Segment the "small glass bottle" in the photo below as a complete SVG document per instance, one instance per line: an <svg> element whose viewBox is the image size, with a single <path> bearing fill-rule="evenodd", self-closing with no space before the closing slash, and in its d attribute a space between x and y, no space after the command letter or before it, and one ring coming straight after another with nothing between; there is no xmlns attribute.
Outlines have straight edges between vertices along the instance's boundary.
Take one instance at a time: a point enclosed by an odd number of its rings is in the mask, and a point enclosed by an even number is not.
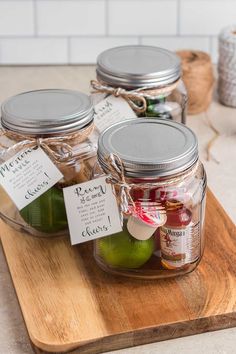
<svg viewBox="0 0 236 354"><path fill-rule="evenodd" d="M174 269L182 267L186 264L196 261L195 257L192 254L192 250L197 255L197 259L200 251L200 232L197 233L197 245L194 236L194 227L195 229L199 226L191 225L191 220L192 214L190 210L181 202L177 200L171 200L166 202L165 207L166 207L167 219L165 225L160 228L161 261L163 266L168 269Z"/></svg>
<svg viewBox="0 0 236 354"><path fill-rule="evenodd" d="M93 92L108 94L112 94L115 96L120 96L133 103L131 106L139 117L156 117L166 119L171 119L180 122L185 123L186 117L186 112L187 94L181 76L181 65L179 57L175 53L165 49L152 46L136 45L131 45L112 48L105 51L100 54L97 59L97 81L91 81ZM100 101L102 97L94 93L94 102Z"/></svg>
<svg viewBox="0 0 236 354"><path fill-rule="evenodd" d="M191 130L184 125L169 120L140 118L128 120L115 124L105 130L100 136L98 144L98 162L94 169L94 179L103 174L107 175L107 181L113 185L117 200L123 215L123 231L100 239L95 240L95 259L99 266L105 271L116 274L139 278L163 278L185 274L194 270L202 258L204 246L204 225L206 178L204 168L198 158L198 148L196 136ZM128 205L122 205L128 201Z"/></svg>
<svg viewBox="0 0 236 354"><path fill-rule="evenodd" d="M64 176L59 182L25 207L19 211L4 190L0 188L1 203L0 208L0 215L2 219L14 227L36 236L51 237L67 233L68 227L63 195L63 187L86 181L90 179L93 166L96 160L97 144L97 134L93 122L93 108L90 97L77 91L57 89L51 89L27 92L14 96L3 102L1 109L1 122L3 129L0 138L0 163L3 163L25 148L27 144L19 148L19 143L32 139L36 142L35 147L43 141L49 148L53 155L48 155ZM65 158L67 145L71 151L71 157Z"/></svg>

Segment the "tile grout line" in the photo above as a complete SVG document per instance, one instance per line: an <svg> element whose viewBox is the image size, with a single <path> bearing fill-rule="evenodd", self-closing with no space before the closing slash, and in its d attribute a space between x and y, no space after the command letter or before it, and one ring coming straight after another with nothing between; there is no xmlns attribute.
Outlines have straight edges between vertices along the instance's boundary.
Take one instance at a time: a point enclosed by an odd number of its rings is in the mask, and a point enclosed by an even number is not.
<svg viewBox="0 0 236 354"><path fill-rule="evenodd" d="M209 51L211 55L211 58L214 62L215 60L216 59L212 56L214 56L213 49L213 41L215 37L216 36L208 36L209 46Z"/></svg>
<svg viewBox="0 0 236 354"><path fill-rule="evenodd" d="M108 37L109 37L109 15L108 17L109 9L109 5L108 0L105 0L105 36Z"/></svg>
<svg viewBox="0 0 236 354"><path fill-rule="evenodd" d="M37 0L33 0L33 18L34 24L33 22L34 26L34 37L38 37L38 28L37 13Z"/></svg>
<svg viewBox="0 0 236 354"><path fill-rule="evenodd" d="M67 37L67 64L71 64L72 57L71 56L71 43L72 45L71 41L71 38L69 37Z"/></svg>
<svg viewBox="0 0 236 354"><path fill-rule="evenodd" d="M89 1L99 1L101 2L105 0L71 0L69 1L79 2L86 1L84 2ZM170 2L174 0L148 0L146 1L155 2L155 1L164 2L169 1ZM13 2L18 0L0 0L0 4L2 2ZM65 0L48 0L49 1L55 1L53 2L60 1L67 1ZM22 1L27 1L25 2L35 1L33 0L19 0ZM137 1L144 1L142 0L129 0L130 1L134 2ZM43 2L47 0L44 0L39 0L37 1L41 1ZM124 1L122 2L128 1L126 0L120 0L118 1ZM111 1L116 1L118 0L108 0ZM231 0L225 0L228 1L233 1ZM212 1L216 1L214 0L209 0ZM201 0L203 1L205 0Z"/></svg>
<svg viewBox="0 0 236 354"><path fill-rule="evenodd" d="M177 2L177 10L176 17L177 15L176 29L176 33L179 38L180 35L180 21L181 23L180 18L180 14L181 16L180 11L181 7L180 0L176 0Z"/></svg>
<svg viewBox="0 0 236 354"><path fill-rule="evenodd" d="M119 35L107 35L109 36L103 35L91 34L87 35L73 34L74 35L66 34L62 35L50 34L44 35L46 34L38 35L37 38L43 39L50 38L56 39L65 38L89 38L87 39L94 38L135 38L139 37L146 38L172 38L176 37L183 38L198 38L202 39L212 37L214 38L218 36L218 33L216 34L211 35L206 33L205 35L186 34L178 36L175 34L160 34L162 35L154 34L134 35L135 34ZM1 35L0 33L0 39L31 39L36 37L32 35Z"/></svg>

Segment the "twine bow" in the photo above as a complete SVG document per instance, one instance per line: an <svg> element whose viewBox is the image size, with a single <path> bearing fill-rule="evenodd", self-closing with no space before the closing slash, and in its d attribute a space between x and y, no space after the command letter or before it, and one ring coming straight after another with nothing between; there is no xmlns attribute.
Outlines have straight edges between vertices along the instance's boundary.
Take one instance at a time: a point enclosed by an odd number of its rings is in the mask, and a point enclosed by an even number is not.
<svg viewBox="0 0 236 354"><path fill-rule="evenodd" d="M118 195L116 194L117 199L120 211L120 214L121 224L123 224L123 213L126 214L130 214L130 203L134 209L135 208L135 204L130 194L130 191L132 187L126 182L124 174L124 167L122 161L118 156L114 154L110 154L106 159L108 171L109 171L109 175L106 182L119 187Z"/></svg>
<svg viewBox="0 0 236 354"><path fill-rule="evenodd" d="M82 142L86 140L89 135L90 135L94 128L94 124L90 124L89 126L83 129L78 132L70 134L63 136L47 137L43 138L43 137L38 138L24 135L9 130L1 129L0 132L0 136L5 136L10 139L17 142L13 146L7 147L0 143L0 147L4 149L4 153L9 153L13 150L18 151L25 148L31 148L40 147L54 160L59 163L62 163L77 157L81 156L81 151L74 153L72 146L67 142L75 140L77 144ZM59 153L54 150L53 147L59 147L61 152Z"/></svg>
<svg viewBox="0 0 236 354"><path fill-rule="evenodd" d="M179 82L179 78L178 80L171 84L166 86L160 87L143 87L132 90L127 90L123 88L119 87L117 88L107 85L95 80L91 80L91 85L94 90L92 93L103 93L112 95L116 97L120 97L124 98L135 112L140 113L145 112L147 108L147 104L146 99L156 99L162 95L166 95L172 92L177 86Z"/></svg>
<svg viewBox="0 0 236 354"><path fill-rule="evenodd" d="M124 215L133 215L141 217L145 215L152 219L152 221L160 222L166 219L166 212L164 208L161 203L143 199L135 202L134 201L129 191L136 186L132 183L127 183L124 174L124 167L122 161L118 156L114 154L110 154L106 159L107 167L109 174L107 178L107 182L110 183L115 187L116 197L119 207L121 224L123 227L123 221ZM146 188L151 186L148 184L143 187ZM117 190L116 188L120 188Z"/></svg>
<svg viewBox="0 0 236 354"><path fill-rule="evenodd" d="M91 83L92 88L95 90L93 93L98 92L112 95L116 97L121 97L125 99L134 111L138 113L142 113L146 111L147 105L146 101L143 95L136 90L129 90L129 91L119 87L117 88L106 85L104 85L99 82L95 80L92 80Z"/></svg>

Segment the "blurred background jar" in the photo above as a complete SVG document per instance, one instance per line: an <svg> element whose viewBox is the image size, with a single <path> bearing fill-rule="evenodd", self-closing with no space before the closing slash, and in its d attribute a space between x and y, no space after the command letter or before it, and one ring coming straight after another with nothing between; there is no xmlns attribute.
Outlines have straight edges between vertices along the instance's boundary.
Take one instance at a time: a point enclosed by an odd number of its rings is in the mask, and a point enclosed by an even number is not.
<svg viewBox="0 0 236 354"><path fill-rule="evenodd" d="M127 100L131 107L139 117L155 117L167 119L171 119L175 121L185 123L186 119L187 92L181 79L181 65L179 57L174 53L168 50L158 47L139 45L133 45L131 46L124 46L112 48L105 51L100 54L97 59L97 66L96 71L97 75L97 79L90 82L94 93L104 94L94 97L94 103L98 102L102 98L110 94L122 97Z"/></svg>
<svg viewBox="0 0 236 354"><path fill-rule="evenodd" d="M123 220L123 231L100 239L95 240L95 258L99 266L104 270L111 273L140 278L162 278L175 276L188 273L195 269L199 263L203 254L204 244L204 228L206 177L203 165L198 158L198 146L196 136L190 129L183 125L169 120L154 119L131 119L114 125L105 130L100 136L98 146L98 161L93 174L95 178L105 173L108 177L107 181L113 185Z"/></svg>
<svg viewBox="0 0 236 354"><path fill-rule="evenodd" d="M18 229L34 235L47 237L60 235L66 233L68 229L63 193L63 187L90 180L92 168L96 160L97 142L97 137L93 121L93 107L89 96L76 91L56 89L27 92L14 96L3 102L1 109L1 118L2 130L0 138L0 163L3 163L27 146L26 140L32 141L35 146L39 145L48 155L64 176L59 182L31 203L19 211L2 188L0 190L0 215L3 220Z"/></svg>

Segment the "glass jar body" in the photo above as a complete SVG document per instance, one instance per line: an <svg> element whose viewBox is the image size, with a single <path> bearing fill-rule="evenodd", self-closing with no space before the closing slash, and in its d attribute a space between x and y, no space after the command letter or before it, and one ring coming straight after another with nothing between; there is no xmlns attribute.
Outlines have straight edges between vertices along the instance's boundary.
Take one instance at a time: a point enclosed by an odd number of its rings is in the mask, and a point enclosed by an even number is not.
<svg viewBox="0 0 236 354"><path fill-rule="evenodd" d="M91 179L91 171L96 161L97 143L98 136L94 128L92 132L83 142L75 137L73 140L64 141L71 146L74 158L61 162L53 159L53 162L61 172L63 177L60 181L32 202L22 209L18 210L15 205L2 187L0 187L0 197L1 201L0 208L0 217L6 222L16 229L38 237L53 237L63 235L68 233L68 227L63 194L63 188L74 184L84 182ZM0 148L0 164L4 163L18 152L13 149L9 149L19 142L2 135L0 138L0 146L5 146ZM61 156L63 153L63 148L59 143L52 149ZM39 136L37 134L37 138L58 137L54 135L48 136L43 135Z"/></svg>
<svg viewBox="0 0 236 354"><path fill-rule="evenodd" d="M124 223L122 232L99 239L95 240L94 245L94 254L97 264L104 270L110 273L138 278L154 279L172 277L188 273L194 270L197 266L202 258L204 247L204 228L205 206L206 178L205 172L202 164L198 162L193 173L189 175L189 171L184 172L178 176L172 176L167 178L137 179L133 179L128 182L133 184L137 183L137 187L131 189L131 194L134 202L147 203L161 205L166 210L166 222L161 226L153 229L151 236L145 240L142 225L138 230L136 227L136 237L130 234L130 224L132 216L124 216ZM98 166L94 172L94 178L100 174ZM142 183L149 184L148 188L139 187ZM176 179L172 184L170 181Z"/></svg>
<svg viewBox="0 0 236 354"><path fill-rule="evenodd" d="M174 120L174 121L185 124L186 122L187 96L187 92L183 82L180 78L177 83L172 83L168 85L164 86L158 87L145 88L144 96L146 109L142 112L138 110L135 112L138 117L157 118ZM93 93L92 97L94 104L98 103L105 98L110 94L100 94L98 90L98 93ZM127 88L120 85L119 87L125 90L128 95L129 91L137 90L137 94L141 90L142 92L142 87L137 87L131 86ZM111 85L103 81L99 81L102 85L106 85L110 87ZM139 101L132 98L135 104L135 105L139 106ZM114 86L114 90L118 90L118 87ZM115 91L117 95L118 91ZM128 119L133 117L127 117ZM125 95L121 97L125 97Z"/></svg>

